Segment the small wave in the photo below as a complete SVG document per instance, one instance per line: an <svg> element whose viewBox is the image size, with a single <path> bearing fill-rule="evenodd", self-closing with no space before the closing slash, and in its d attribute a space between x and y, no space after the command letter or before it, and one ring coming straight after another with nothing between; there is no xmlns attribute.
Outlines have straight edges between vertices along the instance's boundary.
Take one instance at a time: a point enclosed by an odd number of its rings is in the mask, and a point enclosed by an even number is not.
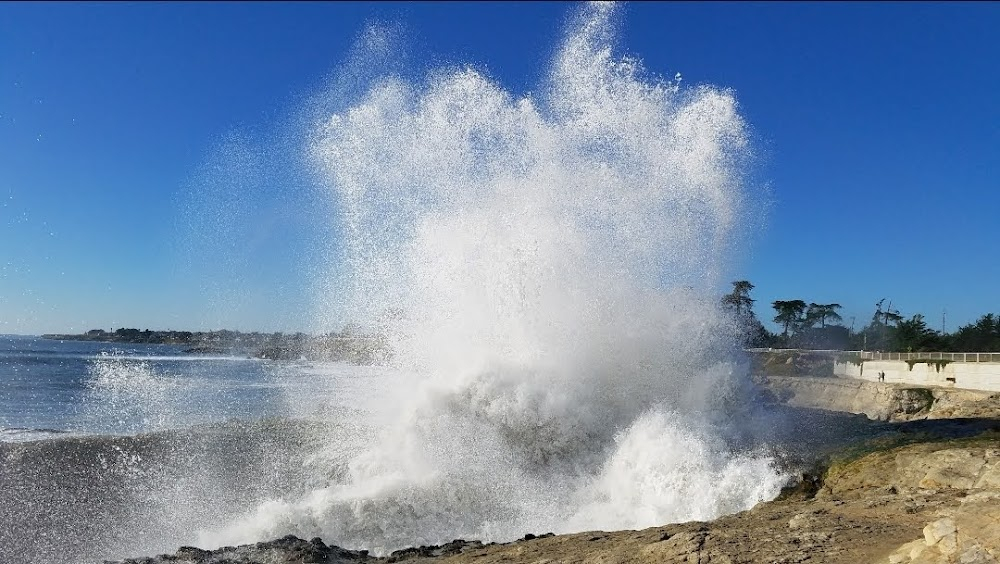
<svg viewBox="0 0 1000 564"><path fill-rule="evenodd" d="M0 442L24 442L70 436L73 434L71 431L43 428L7 427L0 427Z"/></svg>
<svg viewBox="0 0 1000 564"><path fill-rule="evenodd" d="M17 359L18 362L29 362L33 361L47 363L74 360L93 361L112 357L128 361L163 362L184 362L199 361L222 362L261 362L263 360L247 356L223 355L134 355L116 349L108 351L101 351L94 353L68 353L57 351L12 350L0 351L0 358Z"/></svg>
<svg viewBox="0 0 1000 564"><path fill-rule="evenodd" d="M90 407L112 422L114 431L130 433L148 430L160 430L176 426L179 422L171 401L183 385L178 379L160 371L150 362L116 352L98 355L88 367L90 378L87 384L90 392Z"/></svg>
<svg viewBox="0 0 1000 564"><path fill-rule="evenodd" d="M172 361L246 361L259 362L262 360L254 358L242 356L220 355L145 355L124 355L119 358L131 361L147 361L151 362ZM86 358L93 359L105 358L100 355L90 355Z"/></svg>

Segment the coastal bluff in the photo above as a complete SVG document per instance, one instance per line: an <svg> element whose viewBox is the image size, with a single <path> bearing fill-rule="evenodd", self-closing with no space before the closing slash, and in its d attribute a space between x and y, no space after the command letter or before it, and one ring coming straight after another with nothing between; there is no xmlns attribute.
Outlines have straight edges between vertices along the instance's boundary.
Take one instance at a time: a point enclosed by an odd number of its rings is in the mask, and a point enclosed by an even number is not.
<svg viewBox="0 0 1000 564"><path fill-rule="evenodd" d="M819 377L767 376L762 380L763 387L774 401L790 406L862 414L873 420L890 421L900 421L919 418L974 417L999 415L1000 403L1000 394L995 392L935 387L925 387L842 378Z"/></svg>

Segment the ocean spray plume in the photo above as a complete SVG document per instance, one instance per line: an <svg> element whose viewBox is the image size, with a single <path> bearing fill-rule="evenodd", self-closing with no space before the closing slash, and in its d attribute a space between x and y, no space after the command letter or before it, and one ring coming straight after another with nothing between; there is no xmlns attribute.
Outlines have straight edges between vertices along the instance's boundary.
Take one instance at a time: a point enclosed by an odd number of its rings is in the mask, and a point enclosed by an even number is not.
<svg viewBox="0 0 1000 564"><path fill-rule="evenodd" d="M735 331L712 295L725 271L728 249L742 213L740 166L748 146L732 95L709 87L681 89L677 83L644 80L637 60L614 58L610 47L612 6L586 6L555 59L543 97L516 99L473 69L437 73L424 88L390 77L375 84L355 105L324 120L310 143L310 152L342 210L349 312L383 332L392 346L396 394L385 398L394 414L375 446L349 463L346 480L296 500L275 500L225 530L204 533L203 543L236 543L279 534L320 535L329 542L379 551L461 537L505 541L529 532L641 527L664 522L708 518L745 508L776 494L784 479L765 455L734 451L726 424L739 409L745 374L734 361Z"/></svg>
<svg viewBox="0 0 1000 564"><path fill-rule="evenodd" d="M142 431L161 430L174 425L173 400L180 387L176 381L156 372L150 362L132 359L119 352L101 354L90 363L88 387L91 393L83 407L89 417L108 420L109 430L120 433L134 433Z"/></svg>

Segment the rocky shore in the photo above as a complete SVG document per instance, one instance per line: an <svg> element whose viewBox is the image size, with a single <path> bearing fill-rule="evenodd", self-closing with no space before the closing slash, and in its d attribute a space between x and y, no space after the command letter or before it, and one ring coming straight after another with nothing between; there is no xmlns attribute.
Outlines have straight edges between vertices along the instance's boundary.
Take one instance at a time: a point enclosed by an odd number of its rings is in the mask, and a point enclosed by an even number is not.
<svg viewBox="0 0 1000 564"><path fill-rule="evenodd" d="M125 560L122 564L268 564L366 562L462 563L618 563L673 562L698 563L795 563L799 562L916 564L945 563L987 563L1000 561L1000 394L971 394L960 397L937 390L905 393L890 389L866 390L829 380L831 388L811 397L805 388L822 388L822 382L780 382L769 386L772 394L786 402L799 396L801 403L828 401L836 409L880 406L876 418L892 421L889 432L839 450L806 473L778 499L714 521L673 524L639 531L589 532L565 535L528 535L513 543L491 544L459 539L445 545L409 548L381 557L325 544L321 539L306 540L290 537L255 544L208 551L186 547L170 555ZM844 397L860 401L859 405L843 404Z"/></svg>
<svg viewBox="0 0 1000 564"><path fill-rule="evenodd" d="M374 563L423 562L490 564L504 562L626 563L667 562L708 563L766 562L893 563L997 562L1000 557L1000 435L990 432L975 438L936 441L901 446L830 466L823 476L806 476L798 487L787 489L783 499L760 504L752 510L705 523L697 522L669 525L639 531L589 532L567 535L529 535L513 543L495 544L458 540L444 545L403 550L382 558L325 544L319 539L305 540L291 537L250 545L208 551L185 547L170 555L126 560L123 564L268 564L369 562Z"/></svg>
<svg viewBox="0 0 1000 564"><path fill-rule="evenodd" d="M949 388L923 387L831 377L802 377L768 376L759 381L771 401L792 407L827 410L864 415L870 419L880 421L906 421L920 419L965 418L974 417L1000 417L1000 402L994 392Z"/></svg>

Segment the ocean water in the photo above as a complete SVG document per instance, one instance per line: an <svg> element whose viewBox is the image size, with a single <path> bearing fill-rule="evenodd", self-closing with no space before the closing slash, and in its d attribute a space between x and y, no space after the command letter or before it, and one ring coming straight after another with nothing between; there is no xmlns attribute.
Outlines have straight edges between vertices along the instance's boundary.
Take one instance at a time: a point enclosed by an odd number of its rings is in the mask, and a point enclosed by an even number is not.
<svg viewBox="0 0 1000 564"><path fill-rule="evenodd" d="M350 387L356 379L327 377L343 370L362 378L363 368L335 364L277 363L245 357L223 355L185 354L183 346L48 340L39 337L0 335L0 443L64 436L116 435L158 431L233 420L255 420L270 417L304 417L333 408L344 409L335 399L357 396Z"/></svg>
<svg viewBox="0 0 1000 564"><path fill-rule="evenodd" d="M179 346L47 340L39 337L17 336L0 336L0 441L30 440L54 436L123 433L159 430L175 424L206 422L249 416L257 411L274 412L277 407L267 387L268 373L262 362L247 359L185 355ZM191 408L188 413L169 414L152 404L158 392L182 404L184 395Z"/></svg>

